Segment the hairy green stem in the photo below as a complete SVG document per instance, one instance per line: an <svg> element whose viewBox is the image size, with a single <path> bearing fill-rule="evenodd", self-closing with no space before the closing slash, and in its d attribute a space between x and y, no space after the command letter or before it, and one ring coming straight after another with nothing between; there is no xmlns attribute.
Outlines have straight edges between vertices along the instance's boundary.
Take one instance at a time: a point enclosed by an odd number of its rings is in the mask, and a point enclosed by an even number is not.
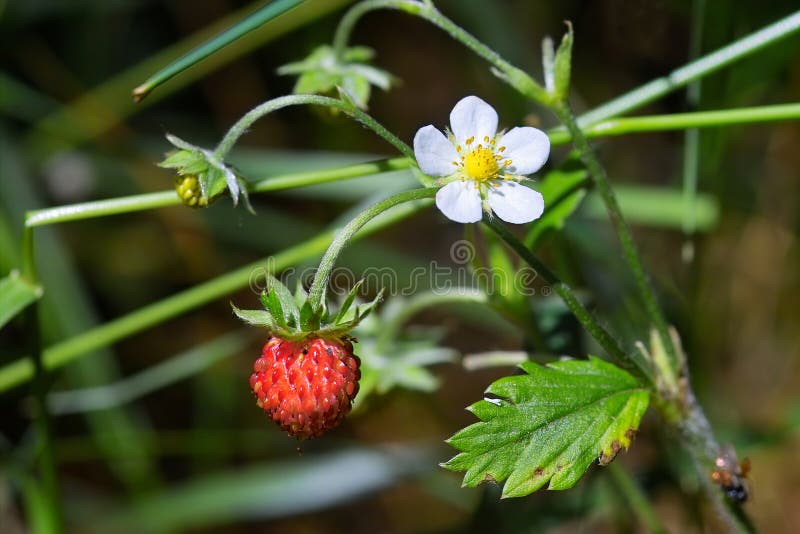
<svg viewBox="0 0 800 534"><path fill-rule="evenodd" d="M173 190L81 203L31 211L26 214L26 227L34 227L52 224L161 208L182 204L180 199ZM257 194L337 181L409 168L412 164L408 158L393 158L379 161L363 163L328 169L297 172L265 178L254 183L247 189L251 193Z"/></svg>
<svg viewBox="0 0 800 534"><path fill-rule="evenodd" d="M360 18L370 11L382 9L392 9L399 10L426 20L448 33L451 37L459 41L475 53L489 62L497 69L497 73L508 83L525 95L544 104L549 103L552 99L548 92L523 71L508 62L488 46L443 15L430 3L413 0L367 0L357 4L349 10L341 20L335 34L333 45L336 55L343 55L353 29Z"/></svg>
<svg viewBox="0 0 800 534"><path fill-rule="evenodd" d="M786 104L724 110L615 119L600 122L583 130L586 138L594 138L645 132L730 125L782 120L800 119L800 104ZM182 202L172 190L53 207L27 212L26 226L33 227L148 210L178 205ZM413 160L405 157L395 158L328 169L296 172L266 178L253 182L247 190L251 195L338 181L379 173L407 169L413 165ZM566 144L572 139L568 131L561 129L554 129L547 132L553 146Z"/></svg>
<svg viewBox="0 0 800 534"><path fill-rule="evenodd" d="M376 203L360 213L339 231L322 258L309 291L308 301L313 310L321 310L324 303L325 293L333 267L340 253L356 232L366 224L386 211L400 204L416 200L432 198L436 194L437 188L422 188L399 193Z"/></svg>
<svg viewBox="0 0 800 534"><path fill-rule="evenodd" d="M493 231L527 263L556 292L583 327L598 343L615 362L624 367L632 370L647 383L653 384L652 371L646 362L632 356L624 351L613 337L586 308L575 295L570 287L552 272L519 240L503 225L499 221L486 217L483 222Z"/></svg>
<svg viewBox="0 0 800 534"><path fill-rule="evenodd" d="M566 102L555 108L555 112L571 134L573 143L604 203L612 224L619 238L623 251L623 256L633 276L637 288L651 322L656 329L671 360L673 376L669 377L671 383L675 383L678 367L677 354L655 294L643 267L629 227L624 219L615 194L611 187L604 169L589 144Z"/></svg>
<svg viewBox="0 0 800 534"><path fill-rule="evenodd" d="M694 112L612 119L607 119L589 126L581 128L586 138L593 138L649 132L725 126L784 120L795 120L800 118L800 103L784 104L710 111ZM552 129L547 132L553 145L565 144L571 140L570 132L561 129Z"/></svg>
<svg viewBox="0 0 800 534"><path fill-rule="evenodd" d="M220 160L224 160L228 153L242 135L260 118L276 110L295 105L316 105L336 109L360 122L377 134L393 146L406 157L413 159L414 155L413 149L384 127L368 114L341 100L318 95L287 95L270 100L252 109L238 120L228 131L214 151L214 157Z"/></svg>
<svg viewBox="0 0 800 534"><path fill-rule="evenodd" d="M43 366L48 370L59 368L92 351L107 346L185 313L190 310L248 286L253 277L275 272L321 254L335 237L335 231L327 231L274 255L244 266L155 303L145 306L130 313L45 349L42 354ZM0 392L29 381L34 376L34 364L31 357L24 357L0 367ZM409 203L374 221L352 237L355 241L400 221L430 203L422 200L420 203Z"/></svg>

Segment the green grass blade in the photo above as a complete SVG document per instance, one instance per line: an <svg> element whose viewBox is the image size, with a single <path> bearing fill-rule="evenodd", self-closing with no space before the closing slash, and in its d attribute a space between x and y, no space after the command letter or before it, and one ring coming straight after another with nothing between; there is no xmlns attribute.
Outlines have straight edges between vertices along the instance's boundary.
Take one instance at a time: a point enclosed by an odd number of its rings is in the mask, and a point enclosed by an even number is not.
<svg viewBox="0 0 800 534"><path fill-rule="evenodd" d="M51 413L55 415L101 410L124 405L203 371L221 359L232 355L246 346L248 338L243 332L237 331L219 337L213 340L169 358L142 371L111 384L69 391L55 392L49 394L48 401Z"/></svg>
<svg viewBox="0 0 800 534"><path fill-rule="evenodd" d="M307 259L319 257L326 249L336 234L336 230L329 230L272 256L252 263L181 292L87 331L63 342L55 344L44 351L44 362L47 369L59 368L86 354L180 315L190 310L247 286L250 282L254 272L265 272L266 266L278 271ZM33 375L33 361L25 356L0 368L0 392L30 380ZM399 221L432 203L425 200L417 203L410 203L394 208L392 212L373 221L354 236L356 240Z"/></svg>
<svg viewBox="0 0 800 534"><path fill-rule="evenodd" d="M197 47L159 71L133 90L133 97L136 102L140 101L148 95L151 91L171 78L248 33L297 6L305 0L275 0L262 7L246 18L233 26Z"/></svg>
<svg viewBox="0 0 800 534"><path fill-rule="evenodd" d="M686 207L682 191L677 189L623 185L616 185L615 189L622 211L627 219L633 224L682 230ZM719 207L715 198L709 195L697 194L692 208L696 231L707 231L715 226L719 218ZM601 218L606 217L606 212L599 197L591 196L586 203L586 212L589 216Z"/></svg>
<svg viewBox="0 0 800 534"><path fill-rule="evenodd" d="M404 476L416 473L428 467L430 459L426 453L414 448L398 447L389 452L374 449L352 448L321 455L310 455L298 460L273 462L195 478L183 485L151 496L106 518L98 518L98 526L102 525L101 531L117 531L121 527L134 525L147 531L185 531L194 527L218 525L256 518L265 519L290 516L327 508L392 485Z"/></svg>
<svg viewBox="0 0 800 534"><path fill-rule="evenodd" d="M800 11L797 11L782 19L677 69L666 76L654 80L612 100L582 115L578 119L580 126L587 126L605 119L618 116L638 108L684 86L693 81L700 79L785 38L800 30Z"/></svg>
<svg viewBox="0 0 800 534"><path fill-rule="evenodd" d="M249 33L201 62L194 65L165 83L160 89L144 102L138 105L130 99L131 88L165 64L169 63L231 25L251 12L253 8L244 8L187 37L183 40L158 52L112 77L74 100L67 105L43 117L36 125L29 139L35 148L46 147L53 143L59 149L75 145L100 135L130 116L168 96L183 87L203 77L247 53L263 45L343 6L351 0L326 0L304 3L269 24ZM41 133L49 134L53 138L48 138Z"/></svg>
<svg viewBox="0 0 800 534"><path fill-rule="evenodd" d="M27 281L21 277L17 271L13 271L8 275L0 280L0 329L9 321L29 305L42 296L42 288Z"/></svg>

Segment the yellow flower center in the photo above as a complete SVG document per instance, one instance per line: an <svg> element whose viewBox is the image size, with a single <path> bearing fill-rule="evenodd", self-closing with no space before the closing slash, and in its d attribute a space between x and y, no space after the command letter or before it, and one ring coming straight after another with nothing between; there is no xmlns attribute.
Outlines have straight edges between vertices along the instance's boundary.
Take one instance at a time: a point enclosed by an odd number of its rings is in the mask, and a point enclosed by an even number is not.
<svg viewBox="0 0 800 534"><path fill-rule="evenodd" d="M469 152L464 158L464 169L466 174L475 180L482 181L496 178L499 170L498 162L493 151L489 148L478 144L478 147Z"/></svg>
<svg viewBox="0 0 800 534"><path fill-rule="evenodd" d="M453 163L460 166L462 170L462 179L467 178L475 181L484 182L497 179L505 168L512 164L511 159L503 159L502 154L505 150L504 145L496 149L494 140L486 136L483 140L485 144L480 144L473 146L475 139L471 137L465 141L466 150L462 152L462 145L455 146L460 156L460 162L454 161Z"/></svg>

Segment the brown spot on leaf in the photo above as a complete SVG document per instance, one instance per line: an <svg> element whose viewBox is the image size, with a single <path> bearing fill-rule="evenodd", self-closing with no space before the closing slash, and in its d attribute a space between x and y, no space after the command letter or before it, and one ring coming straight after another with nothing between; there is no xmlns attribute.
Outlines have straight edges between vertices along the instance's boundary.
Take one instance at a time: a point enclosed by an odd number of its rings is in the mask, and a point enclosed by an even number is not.
<svg viewBox="0 0 800 534"><path fill-rule="evenodd" d="M634 441L633 440L636 436L638 434L638 430L633 428L629 428L624 434L626 438L630 441Z"/></svg>
<svg viewBox="0 0 800 534"><path fill-rule="evenodd" d="M602 451L599 457L598 461L601 466L606 466L610 464L616 457L619 452L622 448L621 443L617 440L613 440L610 447L610 453L608 454L604 451Z"/></svg>
<svg viewBox="0 0 800 534"><path fill-rule="evenodd" d="M533 476L536 477L540 477L543 475L544 471L542 467L537 467L534 469Z"/></svg>
<svg viewBox="0 0 800 534"><path fill-rule="evenodd" d="M563 469L563 465L560 465L560 464L556 466L556 470L557 472L562 470Z"/></svg>
<svg viewBox="0 0 800 534"><path fill-rule="evenodd" d="M487 483L495 483L497 482L493 475L489 473L486 473L483 479L480 483L480 484Z"/></svg>

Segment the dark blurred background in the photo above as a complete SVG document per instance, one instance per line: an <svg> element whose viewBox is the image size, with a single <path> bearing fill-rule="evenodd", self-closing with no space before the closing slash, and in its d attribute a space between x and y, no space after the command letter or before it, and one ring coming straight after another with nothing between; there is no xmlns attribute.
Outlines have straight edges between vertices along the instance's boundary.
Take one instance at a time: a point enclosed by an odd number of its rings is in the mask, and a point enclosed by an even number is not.
<svg viewBox="0 0 800 534"><path fill-rule="evenodd" d="M70 531L144 530L289 532L608 531L642 531L614 477L595 466L574 489L500 502L498 488L460 489L460 477L436 467L453 453L442 440L475 419L462 408L481 398L486 386L511 368L469 372L457 364L436 366L442 387L431 393L399 389L369 398L338 431L318 441L298 443L280 433L254 406L246 381L263 339L253 330L240 330L229 312L229 300L256 307L253 292L241 291L83 358L56 373L55 392L111 384L195 347L214 362L188 378L115 406L54 416L65 515ZM251 4L237 1L0 1L0 267L3 275L19 264L19 241L24 210L171 188L173 176L155 165L169 148L162 134L168 131L201 146L213 146L236 119L261 101L291 92L293 79L275 75L276 67L303 57L316 46L330 41L346 1L311 1L215 58L174 80L135 106L129 91L175 56L161 52L217 23ZM700 135L699 190L719 208L713 223L687 238L677 223L634 225L646 265L689 355L695 387L720 437L751 459L753 495L746 508L762 532L793 532L800 524L800 432L798 200L800 189L800 129L796 121L703 130ZM255 217L223 200L202 213L179 207L65 224L37 231L37 252L47 293L43 303L45 344L51 344L313 236L354 205L409 180L402 172L389 186L373 178L259 196ZM630 0L540 2L441 0L436 6L512 62L540 78L541 38L562 35L566 19L575 27L572 101L578 112L589 109L684 64L690 56L691 2ZM376 49L376 64L403 80L392 92L375 91L369 112L407 142L426 123L444 126L452 105L465 94L477 94L498 108L502 125L556 126L554 117L515 94L455 41L422 21L395 11L369 14L356 29L352 42ZM244 137L233 159L248 176L262 178L295 170L342 165L392 155L391 148L363 127L314 109L291 108L264 118ZM604 219L582 209L541 251L572 284L592 289L598 307L629 343L642 334L618 247ZM703 80L699 103L692 107L681 90L638 112L653 114L794 102L800 97L800 37L792 36ZM687 462L655 417L647 418L631 452L617 459L642 487L664 524L673 532L720 531L711 511L703 505ZM349 267L390 266L404 272L435 259L447 263L449 247L463 229L429 210L350 248L343 261ZM596 142L613 183L682 188L684 132L628 135ZM32 455L29 390L22 386L0 397L4 469L0 474L0 531L23 532L25 520L17 473ZM705 1L700 51L707 53L792 12L796 1L731 2ZM528 347L520 335L462 314L430 311L416 321L444 327L444 343L466 353ZM0 331L2 364L26 353L21 324L15 322ZM550 166L558 166L568 154L555 149Z"/></svg>

